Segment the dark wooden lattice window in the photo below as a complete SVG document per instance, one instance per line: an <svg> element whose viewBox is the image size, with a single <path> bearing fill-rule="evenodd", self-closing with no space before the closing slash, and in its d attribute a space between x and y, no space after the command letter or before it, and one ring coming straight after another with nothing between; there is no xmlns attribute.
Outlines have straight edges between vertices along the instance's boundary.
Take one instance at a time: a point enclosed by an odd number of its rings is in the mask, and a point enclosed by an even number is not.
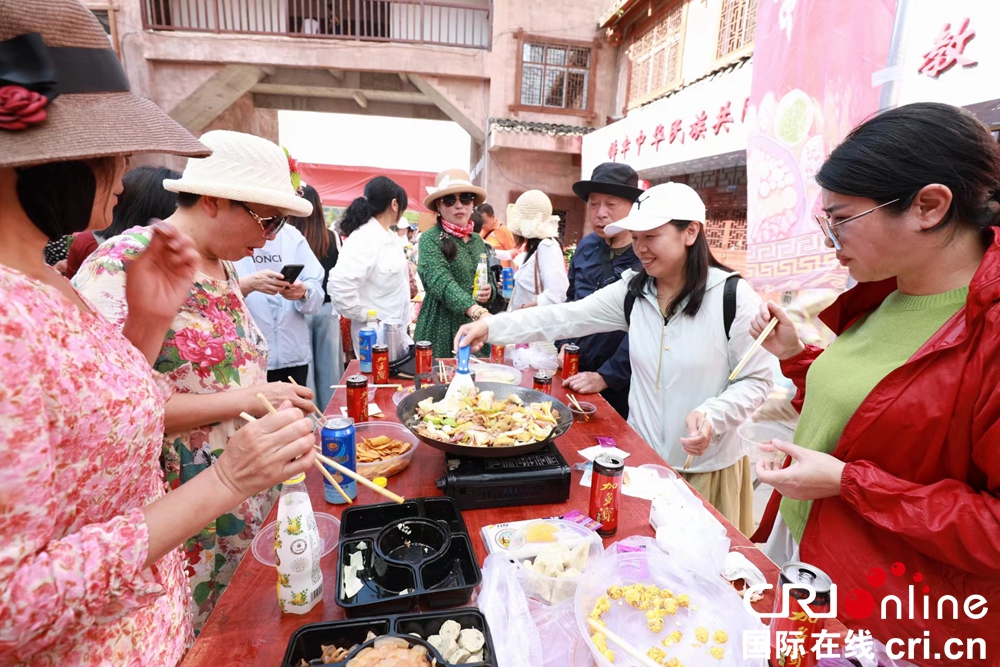
<svg viewBox="0 0 1000 667"><path fill-rule="evenodd" d="M525 42L522 49L522 64L520 104L528 106L539 106L575 110L587 110L589 103L588 97L591 68L591 52L589 48L560 44Z"/></svg>
<svg viewBox="0 0 1000 667"><path fill-rule="evenodd" d="M631 67L629 93L629 104L635 103L656 93L676 86L680 81L681 50L683 39L683 19L684 3L676 3L665 12L651 25L636 35L628 52Z"/></svg>

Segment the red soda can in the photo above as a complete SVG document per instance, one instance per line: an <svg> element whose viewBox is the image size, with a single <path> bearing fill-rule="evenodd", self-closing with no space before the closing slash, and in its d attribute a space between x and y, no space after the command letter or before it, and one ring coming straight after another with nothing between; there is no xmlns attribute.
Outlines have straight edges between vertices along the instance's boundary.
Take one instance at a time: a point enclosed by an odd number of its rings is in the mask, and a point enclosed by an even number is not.
<svg viewBox="0 0 1000 667"><path fill-rule="evenodd" d="M612 535L617 531L624 466L623 459L607 454L603 454L594 459L591 488L589 517L603 525L596 532L603 537Z"/></svg>
<svg viewBox="0 0 1000 667"><path fill-rule="evenodd" d="M499 364L505 364L505 346L495 344L491 346L491 352L490 359L492 363Z"/></svg>
<svg viewBox="0 0 1000 667"><path fill-rule="evenodd" d="M815 591L815 597L808 605L813 614L830 612L832 581L828 575L818 568L801 562L789 562L782 567L775 593L775 603L774 612L782 615L772 619L769 627L771 647L770 666L775 667L816 667L818 662L817 653L811 650L816 638L825 627L825 618L813 618L800 604L808 599L811 591ZM783 646L778 643L778 631L786 639ZM787 587L788 609L782 609ZM794 644L795 650L790 650Z"/></svg>
<svg viewBox="0 0 1000 667"><path fill-rule="evenodd" d="M354 420L356 424L368 421L368 378L364 375L359 374L348 377L346 381L347 389L347 403L348 417Z"/></svg>
<svg viewBox="0 0 1000 667"><path fill-rule="evenodd" d="M387 384L389 381L389 354L387 345L382 344L380 345L374 345L372 349L373 359L373 384Z"/></svg>
<svg viewBox="0 0 1000 667"><path fill-rule="evenodd" d="M563 374L563 378L567 379L579 373L579 365L580 347L574 344L568 344L564 347Z"/></svg>
<svg viewBox="0 0 1000 667"><path fill-rule="evenodd" d="M551 394L552 386L552 376L543 371L537 371L533 377L533 389L544 393Z"/></svg>
<svg viewBox="0 0 1000 667"><path fill-rule="evenodd" d="M416 374L424 374L431 373L433 369L433 346L431 342L427 341L420 341L416 343L415 350L416 367L415 370Z"/></svg>

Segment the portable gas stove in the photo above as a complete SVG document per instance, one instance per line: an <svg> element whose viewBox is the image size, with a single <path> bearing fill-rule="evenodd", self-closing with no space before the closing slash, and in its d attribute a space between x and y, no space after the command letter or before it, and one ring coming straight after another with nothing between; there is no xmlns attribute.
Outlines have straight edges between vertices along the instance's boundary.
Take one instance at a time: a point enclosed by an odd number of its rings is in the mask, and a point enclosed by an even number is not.
<svg viewBox="0 0 1000 667"><path fill-rule="evenodd" d="M460 509L480 509L535 504L559 504L569 499L571 484L571 470L553 442L545 447L530 454L505 458L472 458L446 454L446 475L436 480L436 485L455 501Z"/></svg>

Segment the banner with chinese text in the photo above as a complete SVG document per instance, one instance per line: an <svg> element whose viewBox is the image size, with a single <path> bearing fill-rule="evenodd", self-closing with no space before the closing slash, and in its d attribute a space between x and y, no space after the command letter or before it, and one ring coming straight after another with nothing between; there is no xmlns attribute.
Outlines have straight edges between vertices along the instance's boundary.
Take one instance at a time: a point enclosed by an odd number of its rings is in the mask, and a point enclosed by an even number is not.
<svg viewBox="0 0 1000 667"><path fill-rule="evenodd" d="M747 116L748 244L746 276L760 292L770 292L813 288L844 289L848 276L825 245L813 216L821 210L820 190L813 178L827 155L855 125L878 109L880 87L872 86L872 74L885 68L892 34L895 0L759 0L752 85Z"/></svg>

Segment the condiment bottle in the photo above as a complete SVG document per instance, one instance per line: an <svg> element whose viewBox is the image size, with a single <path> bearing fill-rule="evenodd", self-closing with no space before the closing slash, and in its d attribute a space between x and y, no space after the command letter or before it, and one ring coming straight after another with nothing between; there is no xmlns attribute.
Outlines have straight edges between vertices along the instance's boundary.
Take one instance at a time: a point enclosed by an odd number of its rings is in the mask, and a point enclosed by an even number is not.
<svg viewBox="0 0 1000 667"><path fill-rule="evenodd" d="M283 612L297 614L307 613L323 599L323 580L320 565L322 546L317 525L305 483L305 473L284 482L278 502L278 512L275 533L275 562L278 575L277 584L277 593L279 604Z"/></svg>

